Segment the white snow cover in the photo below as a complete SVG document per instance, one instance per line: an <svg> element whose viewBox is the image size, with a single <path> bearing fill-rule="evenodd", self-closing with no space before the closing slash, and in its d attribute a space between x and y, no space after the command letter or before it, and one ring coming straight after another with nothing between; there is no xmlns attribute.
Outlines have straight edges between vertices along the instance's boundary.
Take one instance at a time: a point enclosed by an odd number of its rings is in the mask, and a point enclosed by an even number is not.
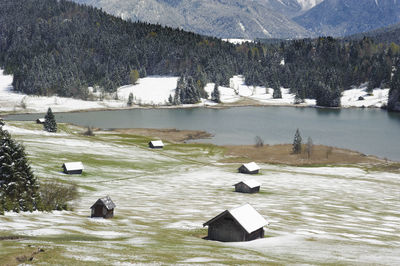
<svg viewBox="0 0 400 266"><path fill-rule="evenodd" d="M342 93L341 102L342 107L376 107L380 108L383 105L387 104L389 92L389 89L377 89L379 88L373 90L372 94L369 95L366 91L367 87L367 82L359 87L352 88L354 89L347 90ZM359 100L360 96L364 99Z"/></svg>
<svg viewBox="0 0 400 266"><path fill-rule="evenodd" d="M64 163L64 165L67 171L82 170L84 169L82 162L70 162L68 163Z"/></svg>
<svg viewBox="0 0 400 266"><path fill-rule="evenodd" d="M240 44L248 42L253 42L253 40L247 39L237 39L232 38L228 39L221 39L224 41L235 44ZM241 23L238 25L244 26Z"/></svg>
<svg viewBox="0 0 400 266"><path fill-rule="evenodd" d="M170 95L174 97L177 84L179 77L151 76L139 79L136 85L129 85L118 88L118 98L124 100L124 102L127 102L130 93L132 93L134 97L134 103L149 104L165 105L168 101Z"/></svg>
<svg viewBox="0 0 400 266"><path fill-rule="evenodd" d="M28 113L45 113L50 106L54 112L65 112L81 110L126 108L129 95L131 92L134 97L133 104L158 105L164 105L168 103L169 96L174 96L179 77L163 76L151 76L139 79L137 85L129 85L120 87L117 91L118 100L111 100L117 95L108 95L102 100L87 101L76 99L54 96L50 97L38 96L31 96L21 93L12 92L12 75L4 75L4 71L0 69L0 112L9 112L14 111ZM290 93L289 88L281 88L282 95L282 99L273 99L273 89L260 86L246 86L244 77L240 75L236 75L231 78L229 87L219 86L220 97L221 103L233 103L238 102L243 99L249 99L264 105L295 105L295 95ZM387 104L389 89L375 89L372 95L367 95L366 91L367 85L366 83L360 86L343 92L341 102L343 107L380 107ZM209 99L202 99L200 104L184 105L187 106L213 106L218 104L211 101L211 94L214 88L214 83L209 83L205 86L205 90L209 95ZM304 103L296 104L296 106L315 106L317 102L313 99L305 99ZM95 98L99 98L101 94L99 91L93 92L92 88L88 89ZM365 100L358 100L361 95ZM281 63L285 63L283 59Z"/></svg>
<svg viewBox="0 0 400 266"><path fill-rule="evenodd" d="M253 188L261 186L262 185L258 182L254 180L243 180L243 181L236 183L238 184L242 182L248 186L248 187Z"/></svg>
<svg viewBox="0 0 400 266"><path fill-rule="evenodd" d="M162 141L160 140L153 140L155 141L151 141L151 144L155 147L163 147L164 145Z"/></svg>
<svg viewBox="0 0 400 266"><path fill-rule="evenodd" d="M50 97L40 96L31 96L21 93L17 93L13 91L12 83L13 77L12 75L4 75L4 71L0 69L0 112L20 111L28 113L45 113L50 106L53 112L65 112L79 110L95 109L114 108L122 108L127 106L125 101L108 100L100 101L87 101L69 98L54 96Z"/></svg>
<svg viewBox="0 0 400 266"><path fill-rule="evenodd" d="M260 170L260 167L254 162L249 162L251 163L243 164L244 168L245 166L249 171L253 171Z"/></svg>
<svg viewBox="0 0 400 266"><path fill-rule="evenodd" d="M267 225L268 225L268 223L251 205L247 204L244 205L228 211L241 225L246 231L249 234Z"/></svg>

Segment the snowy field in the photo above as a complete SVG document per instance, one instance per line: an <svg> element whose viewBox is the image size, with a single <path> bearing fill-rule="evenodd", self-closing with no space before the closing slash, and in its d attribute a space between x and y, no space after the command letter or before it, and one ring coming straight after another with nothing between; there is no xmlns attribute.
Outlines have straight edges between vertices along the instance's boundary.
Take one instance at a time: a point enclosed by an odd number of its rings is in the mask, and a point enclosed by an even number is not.
<svg viewBox="0 0 400 266"><path fill-rule="evenodd" d="M209 145L187 145L166 143L164 150L149 150L146 146L148 139L105 132L92 137L84 137L75 133L76 128L61 126L65 130L58 134L45 134L39 125L27 122L8 122L7 128L14 137L23 142L36 175L43 181L57 179L79 183L81 197L74 205L74 211L46 213L8 213L0 218L0 236L17 235L27 238L0 242L0 256L31 246L45 248L48 260L37 262L75 265L81 263L111 265L123 265L147 263L156 264L200 264L204 263L223 264L339 264L400 265L400 174L374 171L349 167L291 167L261 164L261 174L251 177L262 184L260 193L251 195L233 192L232 185L244 178L242 174L236 174L237 164L217 163L222 157L222 151ZM240 243L220 243L201 239L207 234L202 224L226 209L230 209L245 203L251 204L270 224L266 231L264 239ZM90 207L99 197L109 195L117 205L114 220L90 219ZM68 161L83 161L85 168L84 175L68 176L61 173L61 164Z"/></svg>
<svg viewBox="0 0 400 266"><path fill-rule="evenodd" d="M54 97L31 96L20 93L16 93L12 91L12 76L3 74L3 70L0 70L0 112L43 113L50 107L56 112L63 112L83 110L104 109L118 109L127 108L127 103L130 92L134 97L134 107L147 106L167 106L170 94L173 98L179 77L150 76L145 78L139 79L137 85L129 85L118 88L117 95L108 95L102 101L98 100L86 101L75 99L53 96ZM222 103L229 104L239 104L244 100L251 100L254 105L283 105L287 106L294 105L295 96L289 92L288 88L282 88L282 99L273 99L273 89L256 86L249 86L245 85L245 79L239 75L231 78L229 87L219 87ZM341 100L343 107L380 107L387 103L389 89L375 89L372 95L367 95L366 90L366 84L344 92ZM209 99L202 99L199 104L185 105L186 107L213 106L218 105L211 101L211 93L214 88L214 83L208 83L205 88L209 95ZM315 106L317 101L310 99L306 99L304 103L296 104L296 106ZM98 98L100 94L97 92L91 94L94 99ZM361 101L360 95L364 98Z"/></svg>

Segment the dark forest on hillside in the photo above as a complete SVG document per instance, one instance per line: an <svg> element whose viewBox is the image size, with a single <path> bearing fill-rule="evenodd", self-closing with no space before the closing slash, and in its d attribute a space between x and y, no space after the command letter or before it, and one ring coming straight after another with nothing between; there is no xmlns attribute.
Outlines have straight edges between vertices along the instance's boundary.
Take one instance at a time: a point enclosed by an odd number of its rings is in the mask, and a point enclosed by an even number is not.
<svg viewBox="0 0 400 266"><path fill-rule="evenodd" d="M45 95L58 95L85 99L89 96L87 86L99 86L104 92L114 92L119 86L131 83L130 74L138 72L141 77L154 74L163 75L175 75L184 77L190 87L190 93L180 93L186 97L193 97L179 100L183 103L197 102L199 96L205 96L204 85L208 82L215 82L221 85L228 85L230 77L236 74L244 74L247 85L260 85L275 88L280 86L288 87L297 95L297 99L312 98L317 99L318 105L334 107L340 105L340 93L351 86L369 82L369 88L390 86L392 69L398 64L399 46L395 44L379 44L368 38L345 42L328 37L289 41L273 44L250 43L235 45L217 39L166 27L144 23L125 21L92 7L84 6L63 0L2 0L0 4L0 66L6 73L14 75L14 89L28 94ZM286 62L280 65L282 59Z"/></svg>

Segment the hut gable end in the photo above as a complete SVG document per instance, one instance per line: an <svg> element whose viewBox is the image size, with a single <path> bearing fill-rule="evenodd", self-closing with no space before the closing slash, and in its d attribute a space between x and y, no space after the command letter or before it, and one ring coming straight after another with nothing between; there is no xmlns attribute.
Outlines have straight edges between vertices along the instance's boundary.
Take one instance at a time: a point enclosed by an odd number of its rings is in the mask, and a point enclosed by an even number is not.
<svg viewBox="0 0 400 266"><path fill-rule="evenodd" d="M261 184L254 180L245 180L232 185L235 186L235 190L236 192L249 193L255 193L259 192Z"/></svg>
<svg viewBox="0 0 400 266"><path fill-rule="evenodd" d="M227 210L223 212L207 222L202 225L204 226L208 226L208 239L222 241L226 242L239 241L247 241L256 239L264 236L264 231L263 227L269 223L252 207L248 203L242 206L231 210Z"/></svg>
<svg viewBox="0 0 400 266"><path fill-rule="evenodd" d="M114 215L114 209L116 206L108 195L106 197L98 199L90 208L91 210L91 217L97 217L108 218L112 218Z"/></svg>

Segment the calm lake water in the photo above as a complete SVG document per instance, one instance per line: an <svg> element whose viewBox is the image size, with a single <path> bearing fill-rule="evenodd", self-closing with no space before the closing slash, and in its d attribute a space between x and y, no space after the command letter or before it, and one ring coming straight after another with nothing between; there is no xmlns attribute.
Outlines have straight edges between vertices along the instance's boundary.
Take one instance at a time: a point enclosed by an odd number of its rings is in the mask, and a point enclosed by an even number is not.
<svg viewBox="0 0 400 266"><path fill-rule="evenodd" d="M200 130L204 130L214 134L214 138L204 141L216 144L254 144L254 138L259 135L266 144L292 143L295 130L299 127L304 143L310 136L314 143L328 145L355 150L365 153L400 161L400 143L399 139L400 127L400 113L390 113L377 109L341 109L337 110L313 108L275 107L237 107L226 109L210 109L202 108L180 109L138 109L111 111L102 111L75 113L59 113L55 115L58 122L66 122L84 126L91 126L105 129L114 128L170 128ZM44 116L43 114L9 115L6 120L32 120Z"/></svg>

